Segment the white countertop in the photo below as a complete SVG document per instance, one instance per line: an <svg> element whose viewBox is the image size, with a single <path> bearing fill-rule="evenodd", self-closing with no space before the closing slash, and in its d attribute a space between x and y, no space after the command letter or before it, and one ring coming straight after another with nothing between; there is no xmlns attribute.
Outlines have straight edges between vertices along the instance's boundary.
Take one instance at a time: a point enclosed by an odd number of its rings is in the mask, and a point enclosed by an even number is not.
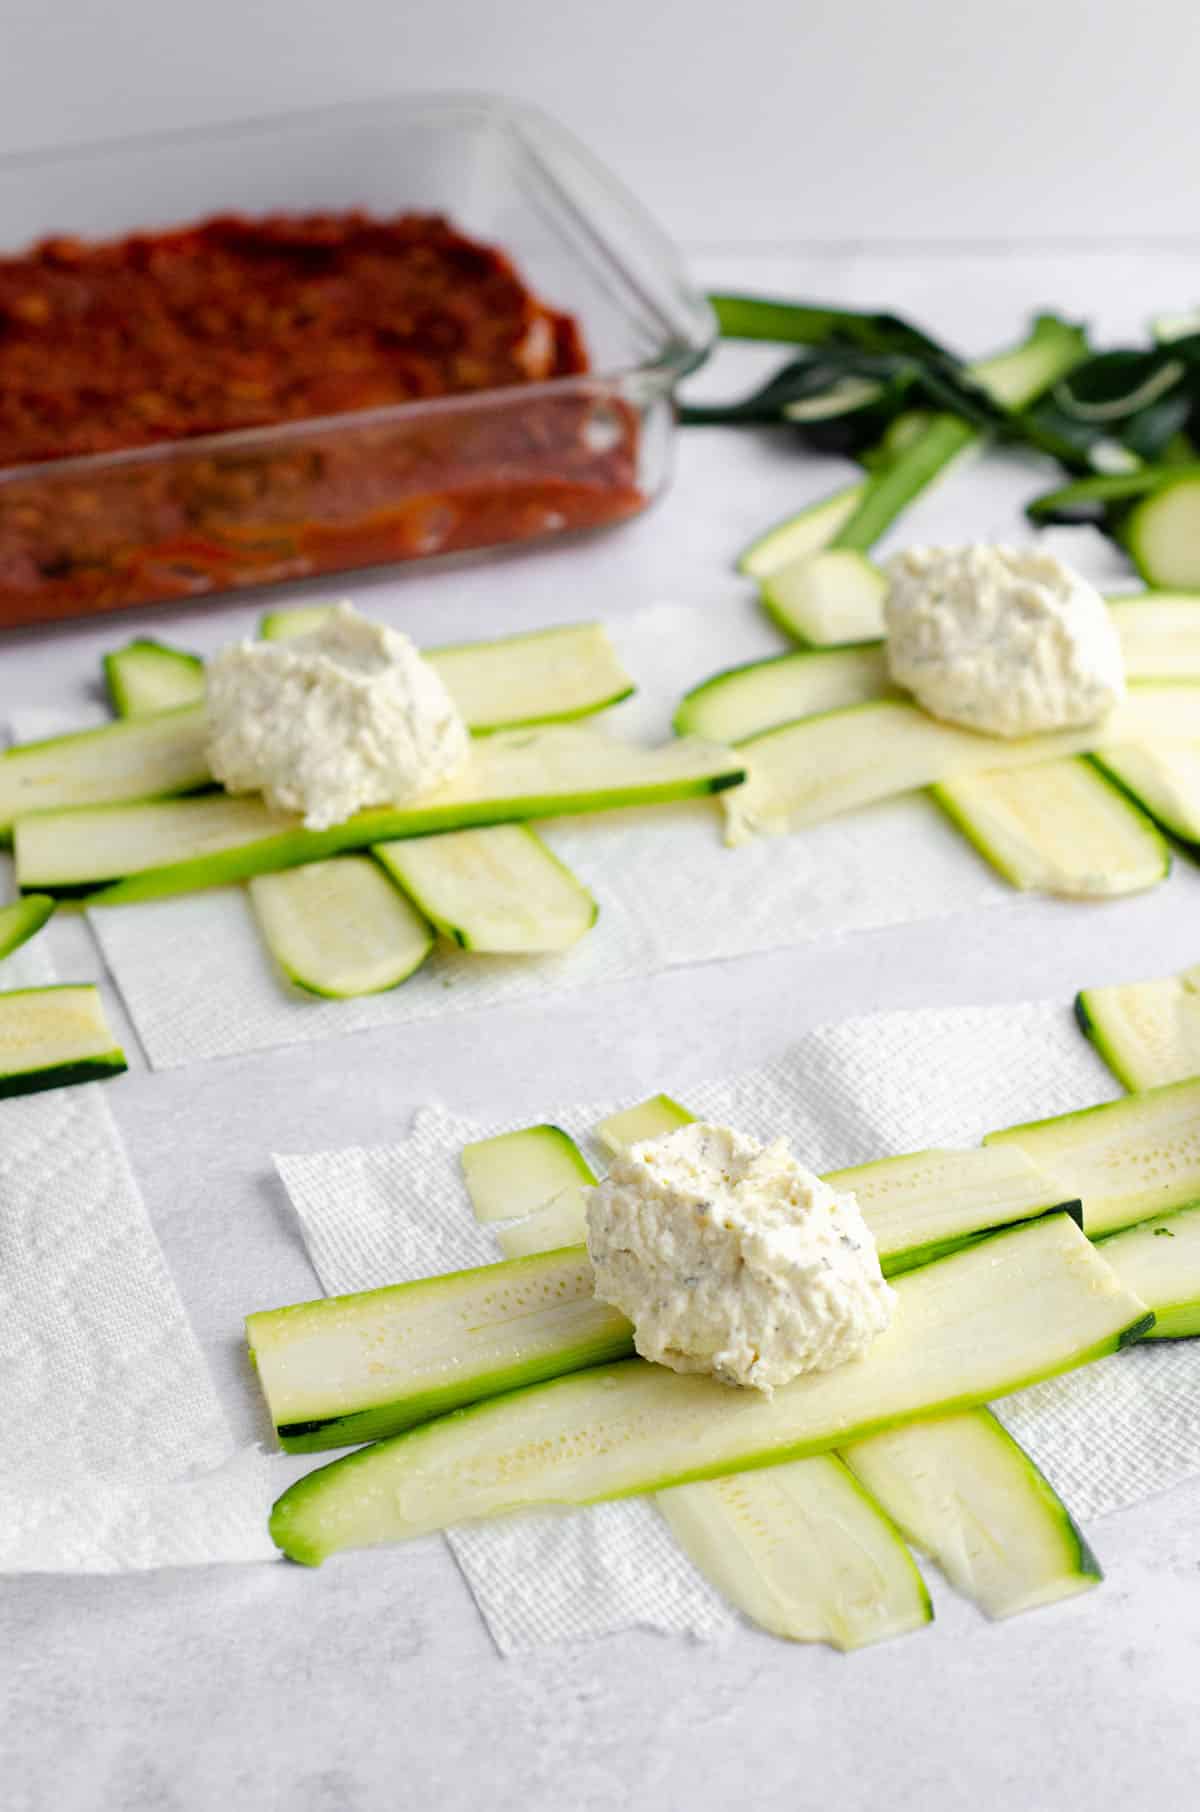
<svg viewBox="0 0 1200 1812"><path fill-rule="evenodd" d="M1195 1791L1200 1745L1193 1705L1200 1652L1200 1482L1106 1520L1089 1533L1108 1575L1102 1589L1070 1604L994 1627L942 1589L932 1630L849 1659L745 1632L709 1647L637 1634L500 1661L441 1542L343 1558L315 1573L284 1565L103 1578L27 1577L0 1581L0 1801L7 1812L289 1807L289 1812L355 1812L402 1803L435 1812L720 1809L745 1798L762 1812L826 1807L996 1812L1112 1812ZM764 1062L807 1026L879 1008L1071 996L1079 985L1165 972L1197 959L1200 932L1189 897L1171 890L1091 908L1027 899L972 920L888 930L497 1011L151 1075L139 1066L106 1088L161 1240L239 1440L268 1436L239 1336L246 1310L314 1293L314 1281L267 1154L392 1138L420 1102L536 1116L540 1100L642 1094ZM632 609L664 597L718 606L741 590L729 557L756 529L835 483L840 466L799 458L784 437L704 430L686 434L671 495L637 524L584 544L403 581L404 623L420 639L447 640ZM706 259L705 276L740 286L909 308L976 353L1016 338L1023 315L1043 302L1102 317L1108 332L1194 298L1183 255L1046 253L1017 259L942 256ZM71 703L95 691L98 652L140 629L201 646L241 630L260 606L158 611L45 633L0 635L0 720L15 705ZM995 536L1038 475L991 461L919 507L904 535ZM50 931L64 977L100 972L85 925L66 918Z"/></svg>

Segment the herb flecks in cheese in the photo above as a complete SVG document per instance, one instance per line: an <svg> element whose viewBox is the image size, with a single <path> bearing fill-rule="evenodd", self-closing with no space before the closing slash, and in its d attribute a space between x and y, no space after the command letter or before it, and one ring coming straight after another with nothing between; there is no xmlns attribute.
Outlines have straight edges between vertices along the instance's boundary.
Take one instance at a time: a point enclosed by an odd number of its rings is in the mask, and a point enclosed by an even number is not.
<svg viewBox="0 0 1200 1812"><path fill-rule="evenodd" d="M311 633L281 641L243 641L220 652L208 667L209 759L214 777L232 793L259 791L277 809L300 813L309 829L326 829L368 806L405 803L430 791L461 768L469 754L469 734L439 675L422 657L406 635L368 620L344 602Z"/></svg>
<svg viewBox="0 0 1200 1812"><path fill-rule="evenodd" d="M1036 550L972 544L957 548L915 547L893 557L884 568L890 585L884 603L887 658L892 677L935 717L1009 738L1081 726L1103 719L1125 695L1124 664L1117 632L1099 592L1059 560Z"/></svg>
<svg viewBox="0 0 1200 1812"><path fill-rule="evenodd" d="M784 1138L765 1146L726 1127L698 1122L635 1146L615 1160L608 1178L587 1193L587 1237L597 1297L620 1309L634 1324L636 1349L643 1357L682 1372L708 1372L727 1383L770 1391L804 1372L826 1370L859 1356L890 1322L895 1296L881 1276L877 1250L852 1193L836 1193L792 1157Z"/></svg>

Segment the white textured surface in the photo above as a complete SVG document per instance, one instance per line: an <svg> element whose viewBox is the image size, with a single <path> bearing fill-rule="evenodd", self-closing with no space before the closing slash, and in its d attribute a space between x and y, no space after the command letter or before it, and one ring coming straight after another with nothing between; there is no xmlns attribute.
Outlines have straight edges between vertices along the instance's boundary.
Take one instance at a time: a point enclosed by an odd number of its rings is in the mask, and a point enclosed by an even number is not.
<svg viewBox="0 0 1200 1812"><path fill-rule="evenodd" d="M973 1144L990 1129L1111 1099L1121 1093L1064 1008L1037 1005L878 1015L811 1032L774 1064L738 1078L690 1085L684 1104L701 1116L764 1140L785 1132L799 1160L823 1171L931 1144ZM623 1503L566 1515L543 1515L451 1532L449 1542L502 1652L639 1625L714 1635L732 1622L703 1581L671 1546L650 1503ZM458 1161L463 1144L514 1128L512 1120L482 1123L428 1110L418 1115L409 1138L393 1146L277 1158L322 1284L330 1295L486 1263L498 1256L494 1235L473 1220ZM1005 1418L1081 1519L1103 1515L1200 1473L1200 1348L1182 1341L1119 1356L1019 1395L1001 1406ZM596 1122L630 1101L531 1108L530 1119L548 1119L585 1144Z"/></svg>
<svg viewBox="0 0 1200 1812"><path fill-rule="evenodd" d="M288 986L264 949L243 888L235 887L90 913L103 949L154 1068L485 1008L501 1007L561 990L622 981L672 966L713 960L868 928L1013 903L1015 897L926 799L905 798L813 828L801 836L727 849L720 808L713 800L598 815L545 825L545 839L593 893L601 909L597 925L572 951L552 958L484 958L440 944L433 958L398 990L353 1001L325 1003ZM602 720L613 731L656 742L669 736L672 711L687 687L732 664L784 650L785 643L749 599L740 598L720 609L662 604L613 625L619 649L639 694ZM387 611L396 601L385 593L370 603Z"/></svg>
<svg viewBox="0 0 1200 1812"><path fill-rule="evenodd" d="M9 1577L0 1596L0 1768L5 1812L203 1812L250 1803L268 1812L390 1812L399 1792L439 1812L479 1812L481 1789L494 1812L725 1812L752 1794L756 1812L910 1812L1043 1812L1129 1812L1153 1793L1189 1805L1200 1769L1194 1685L1200 1667L1200 1485L1195 1481L1107 1518L1097 1533L1106 1585L1069 1603L994 1627L935 1583L937 1622L918 1636L848 1658L736 1630L727 1641L699 1644L637 1631L500 1659L443 1542L340 1558L316 1572L277 1564L104 1577ZM245 1311L314 1295L317 1285L269 1152L396 1141L421 1102L442 1101L472 1119L522 1124L554 1100L637 1099L663 1087L689 1100L705 1077L762 1068L815 1025L883 1008L1003 1004L1177 970L1198 959L1200 875L1183 865L1167 890L1089 908L1028 899L1004 911L891 929L419 1024L148 1075L126 1030L134 1071L103 1090L238 1442L269 1434L239 1332ZM787 435L711 432L684 437L675 489L638 524L585 544L362 587L363 599L394 598L394 621L422 642L468 640L560 619L633 614L657 596L716 606L744 596L729 555L758 529L843 479L840 462L800 459ZM708 279L755 290L906 307L973 352L1002 345L1035 303L1056 302L1125 335L1153 310L1194 297L1194 255L1059 250L1040 256L732 256L706 262ZM38 634L0 636L0 719L17 705L79 703L94 691L100 652L139 632L206 650L252 629L259 601L108 617ZM1019 501L1045 482L1045 472L997 458L965 471L915 509L904 531L929 541L1013 533ZM84 922L63 913L46 933L62 975L104 975ZM894 1090L945 1123L951 1087L939 1073L897 1077ZM96 15L106 45L141 41L124 14ZM731 393L747 370L723 356L704 386ZM356 42L330 13L330 50ZM98 88L93 121L111 123L111 96ZM811 188L788 171L801 207ZM311 1462L279 1461L295 1477ZM221 57L222 85L239 72Z"/></svg>

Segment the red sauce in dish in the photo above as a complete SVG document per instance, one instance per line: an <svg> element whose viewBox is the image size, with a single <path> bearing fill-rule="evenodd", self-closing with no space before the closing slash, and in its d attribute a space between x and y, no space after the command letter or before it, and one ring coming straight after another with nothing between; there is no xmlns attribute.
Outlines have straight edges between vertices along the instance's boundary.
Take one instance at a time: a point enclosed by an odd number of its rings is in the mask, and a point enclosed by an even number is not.
<svg viewBox="0 0 1200 1812"><path fill-rule="evenodd" d="M101 242L49 238L24 255L0 259L0 624L26 622L505 542L612 521L643 506L636 484L636 416L592 379L577 323L536 298L503 252L467 238L440 216L410 215L383 221L355 212L253 221L224 216L192 227ZM437 399L439 407L391 417L368 413ZM191 440L261 429L236 445ZM530 384L576 380L523 394Z"/></svg>

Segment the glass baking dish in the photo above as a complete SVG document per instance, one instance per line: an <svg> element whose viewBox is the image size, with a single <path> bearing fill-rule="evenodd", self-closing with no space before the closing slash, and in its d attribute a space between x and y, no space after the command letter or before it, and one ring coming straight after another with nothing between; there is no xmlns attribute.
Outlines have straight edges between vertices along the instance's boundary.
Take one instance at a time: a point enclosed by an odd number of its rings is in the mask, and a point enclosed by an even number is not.
<svg viewBox="0 0 1200 1812"><path fill-rule="evenodd" d="M716 324L668 240L623 187L559 125L531 108L484 96L445 96L357 104L223 127L0 160L0 252L15 253L48 233L103 239L233 211L248 216L360 208L384 217L408 210L446 214L460 230L506 251L538 297L579 321L589 357L587 374L0 470L0 627L44 621L544 538L618 521L644 509L669 478L674 434L673 387L706 356Z"/></svg>

